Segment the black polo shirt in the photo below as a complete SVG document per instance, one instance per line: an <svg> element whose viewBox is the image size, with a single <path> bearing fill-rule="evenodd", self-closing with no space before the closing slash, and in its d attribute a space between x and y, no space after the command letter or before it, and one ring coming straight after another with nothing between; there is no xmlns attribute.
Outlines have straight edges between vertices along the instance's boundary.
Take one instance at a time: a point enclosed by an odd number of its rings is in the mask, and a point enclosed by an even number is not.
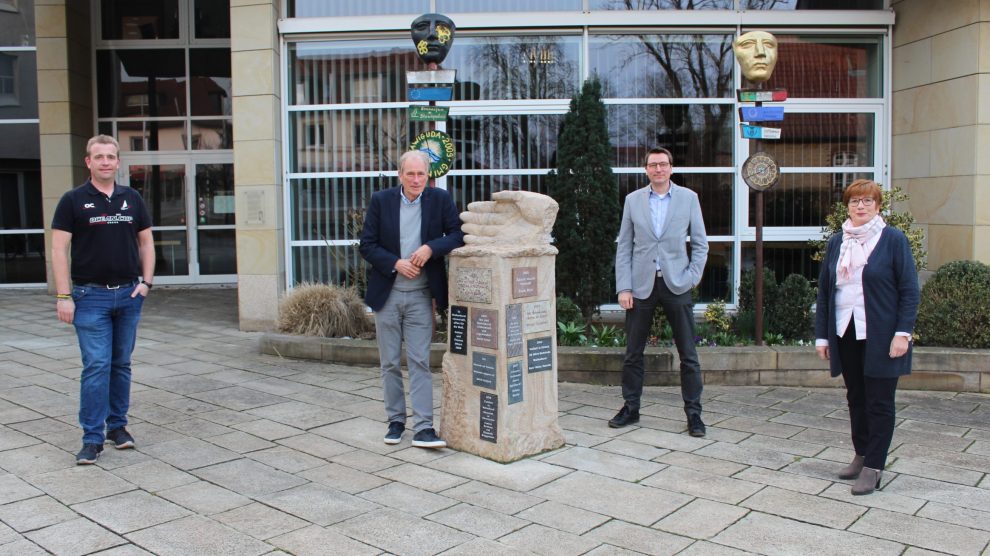
<svg viewBox="0 0 990 556"><path fill-rule="evenodd" d="M95 188L91 181L87 182L65 193L56 207L51 228L71 233L71 278L74 283L121 284L134 280L142 274L136 233L151 227L151 219L143 199L138 192L130 187L115 184L112 196L108 197Z"/></svg>

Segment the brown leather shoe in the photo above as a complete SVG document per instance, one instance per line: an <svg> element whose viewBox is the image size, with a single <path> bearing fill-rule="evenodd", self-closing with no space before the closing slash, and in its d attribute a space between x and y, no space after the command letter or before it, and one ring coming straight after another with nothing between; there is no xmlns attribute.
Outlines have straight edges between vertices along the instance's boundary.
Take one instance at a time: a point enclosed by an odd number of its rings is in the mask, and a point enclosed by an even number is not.
<svg viewBox="0 0 990 556"><path fill-rule="evenodd" d="M839 472L838 475L838 479L849 480L858 478L864 466L865 456L855 455L851 463Z"/></svg>

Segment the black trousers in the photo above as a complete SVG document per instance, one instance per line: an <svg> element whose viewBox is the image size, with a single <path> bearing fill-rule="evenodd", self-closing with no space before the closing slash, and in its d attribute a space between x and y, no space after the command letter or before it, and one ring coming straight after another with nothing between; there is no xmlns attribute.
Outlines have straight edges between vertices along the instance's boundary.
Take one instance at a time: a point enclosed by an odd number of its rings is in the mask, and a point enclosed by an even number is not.
<svg viewBox="0 0 990 556"><path fill-rule="evenodd" d="M655 311L660 305L672 327L675 345L680 359L680 379L685 412L688 416L701 414L701 398L703 387L702 375L694 340L695 328L691 291L679 295L671 292L662 279L658 277L650 296L645 299L634 298L633 308L626 311L625 329L627 337L627 345L622 374L622 392L625 404L631 410L639 411L644 381L644 353Z"/></svg>
<svg viewBox="0 0 990 556"><path fill-rule="evenodd" d="M844 335L839 338L838 347L843 379L846 385L853 446L857 455L865 456L865 467L880 470L884 469L895 426L895 395L898 378L873 378L865 375L865 353L867 340L856 340L855 322L851 321Z"/></svg>

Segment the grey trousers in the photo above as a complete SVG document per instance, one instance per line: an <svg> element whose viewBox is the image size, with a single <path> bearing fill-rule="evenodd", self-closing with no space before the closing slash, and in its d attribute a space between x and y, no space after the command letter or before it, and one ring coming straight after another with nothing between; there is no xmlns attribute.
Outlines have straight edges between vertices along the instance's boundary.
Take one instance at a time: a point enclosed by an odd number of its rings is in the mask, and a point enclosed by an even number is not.
<svg viewBox="0 0 990 556"><path fill-rule="evenodd" d="M386 416L389 422L406 422L406 407L401 366L401 348L404 340L410 383L410 396L413 413L412 430L416 432L433 426L433 399L432 378L429 366L429 351L433 330L433 302L428 289L412 291L392 291L384 306L375 315L376 332L380 356Z"/></svg>

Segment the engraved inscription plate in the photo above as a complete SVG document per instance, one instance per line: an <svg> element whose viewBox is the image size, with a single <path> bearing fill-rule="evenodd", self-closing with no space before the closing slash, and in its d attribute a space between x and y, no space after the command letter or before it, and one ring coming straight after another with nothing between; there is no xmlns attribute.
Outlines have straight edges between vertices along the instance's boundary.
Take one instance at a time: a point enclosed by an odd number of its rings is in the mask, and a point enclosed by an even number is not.
<svg viewBox="0 0 990 556"><path fill-rule="evenodd" d="M467 339L468 311L467 307L461 306L450 306L450 324L451 328L450 339L450 351L455 354L467 355Z"/></svg>
<svg viewBox="0 0 990 556"><path fill-rule="evenodd" d="M537 267L521 267L512 269L512 297L515 298L527 297L537 295Z"/></svg>
<svg viewBox="0 0 990 556"><path fill-rule="evenodd" d="M492 354L481 353L474 351L472 359L472 381L473 385L494 390L496 390L496 356Z"/></svg>
<svg viewBox="0 0 990 556"><path fill-rule="evenodd" d="M523 356L522 304L511 304L506 306L506 348L507 358Z"/></svg>
<svg viewBox="0 0 990 556"><path fill-rule="evenodd" d="M548 371L552 369L553 345L553 337L542 337L527 340L527 364L529 373Z"/></svg>
<svg viewBox="0 0 990 556"><path fill-rule="evenodd" d="M458 269L455 281L455 296L458 301L481 303L487 304L492 302L492 270L487 268L478 268L462 267Z"/></svg>
<svg viewBox="0 0 990 556"><path fill-rule="evenodd" d="M480 392L480 438L493 443L497 443L498 396L487 392Z"/></svg>
<svg viewBox="0 0 990 556"><path fill-rule="evenodd" d="M471 307L471 338L472 346L494 349L498 349L498 311L489 309L480 309Z"/></svg>
<svg viewBox="0 0 990 556"><path fill-rule="evenodd" d="M508 388L508 405L523 401L523 376L522 361L509 362L507 370Z"/></svg>
<svg viewBox="0 0 990 556"><path fill-rule="evenodd" d="M551 322L549 301L537 301L523 304L523 327L524 333L552 330L553 326Z"/></svg>

